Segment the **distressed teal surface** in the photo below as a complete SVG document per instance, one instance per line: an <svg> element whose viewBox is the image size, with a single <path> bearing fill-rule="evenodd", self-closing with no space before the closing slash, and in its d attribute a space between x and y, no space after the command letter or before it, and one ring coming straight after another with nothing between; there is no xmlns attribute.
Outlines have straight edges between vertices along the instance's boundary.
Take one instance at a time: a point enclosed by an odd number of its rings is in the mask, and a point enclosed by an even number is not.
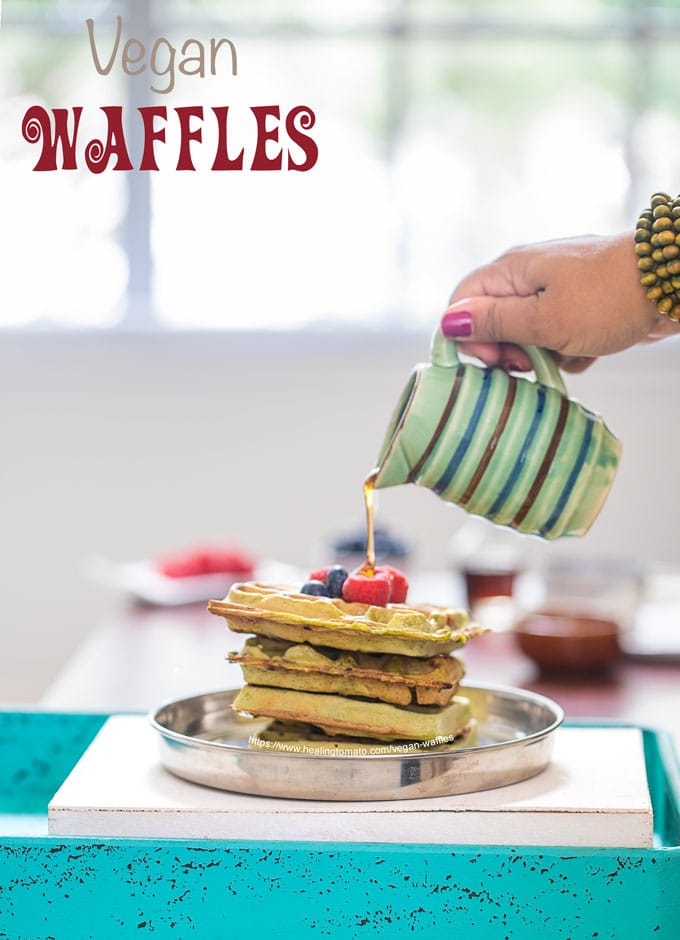
<svg viewBox="0 0 680 940"><path fill-rule="evenodd" d="M482 940L543 936L548 940L680 938L680 819L678 811L678 764L667 738L645 731L645 745L658 848L648 850L573 849L253 842L54 839L23 836L0 838L0 939L5 940L73 940L140 937L185 938L271 937L396 938L424 932L427 937ZM28 797L34 810L38 793L43 793L43 812L52 793L103 720L102 716L38 716L26 762L35 769L36 754L52 754L52 733L59 738L60 775L51 773L50 764L23 779L31 781ZM5 714L0 722L0 767L14 776L21 768L21 740L29 729L30 717ZM5 779L0 790L0 813L19 799Z"/></svg>
<svg viewBox="0 0 680 940"><path fill-rule="evenodd" d="M0 856L0 938L117 938L134 936L224 938L229 936L272 937L312 936L341 938L374 937L396 938L423 931L429 936L491 938L535 936L537 931L550 938L677 938L680 921L677 859L660 852L558 852L435 847L204 843L121 841L106 843L77 840L9 842Z"/></svg>
<svg viewBox="0 0 680 940"><path fill-rule="evenodd" d="M67 714L28 711L0 713L0 812L30 813L45 812L49 800L108 717L103 715Z"/></svg>

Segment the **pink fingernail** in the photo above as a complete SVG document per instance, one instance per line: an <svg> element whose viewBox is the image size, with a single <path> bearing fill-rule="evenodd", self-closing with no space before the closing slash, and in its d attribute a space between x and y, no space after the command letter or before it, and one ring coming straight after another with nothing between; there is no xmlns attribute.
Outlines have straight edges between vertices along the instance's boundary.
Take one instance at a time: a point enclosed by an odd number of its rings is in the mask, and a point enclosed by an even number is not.
<svg viewBox="0 0 680 940"><path fill-rule="evenodd" d="M447 312L442 319L441 325L442 333L449 338L458 339L468 337L472 334L472 316L468 311Z"/></svg>

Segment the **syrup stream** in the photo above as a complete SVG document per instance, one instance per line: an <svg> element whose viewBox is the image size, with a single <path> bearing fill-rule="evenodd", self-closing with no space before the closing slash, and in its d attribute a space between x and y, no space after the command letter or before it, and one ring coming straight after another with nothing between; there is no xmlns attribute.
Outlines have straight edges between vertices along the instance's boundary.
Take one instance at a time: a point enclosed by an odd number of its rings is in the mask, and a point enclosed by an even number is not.
<svg viewBox="0 0 680 940"><path fill-rule="evenodd" d="M375 573L375 551L374 528L374 485L379 473L380 468L374 468L364 482L363 488L366 511L367 540L366 545L366 559L361 571L364 576L372 577Z"/></svg>

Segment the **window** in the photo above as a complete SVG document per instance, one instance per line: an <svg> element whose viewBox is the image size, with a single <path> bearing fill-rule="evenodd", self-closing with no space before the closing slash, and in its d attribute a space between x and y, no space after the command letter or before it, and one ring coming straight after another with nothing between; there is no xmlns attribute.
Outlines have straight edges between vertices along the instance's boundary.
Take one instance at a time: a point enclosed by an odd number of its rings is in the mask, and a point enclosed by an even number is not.
<svg viewBox="0 0 680 940"><path fill-rule="evenodd" d="M355 0L341 4L309 0L4 0L0 47L2 197L0 325L18 327L278 328L368 326L429 327L459 276L513 244L589 231L612 232L629 225L655 188L680 189L680 90L674 76L680 30L680 2L598 0L487 2L468 0ZM317 166L305 173L173 171L173 132L168 121L167 161L158 173L66 171L34 173L36 150L21 137L21 118L29 105L42 102L48 108L123 104L130 122L138 104L231 106L237 135L252 105L310 106L316 114ZM101 49L112 49L117 15L123 17L123 38L166 36L179 47L185 38L229 37L238 51L238 70L200 79L179 75L171 95L149 93L149 74L128 79L117 66L105 77L94 69L84 22L92 16Z"/></svg>

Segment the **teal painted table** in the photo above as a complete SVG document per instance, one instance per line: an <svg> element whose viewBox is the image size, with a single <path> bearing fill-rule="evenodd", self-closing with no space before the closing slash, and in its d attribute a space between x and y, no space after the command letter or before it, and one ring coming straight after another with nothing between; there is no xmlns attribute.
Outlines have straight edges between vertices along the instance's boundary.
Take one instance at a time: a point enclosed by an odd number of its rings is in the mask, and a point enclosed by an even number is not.
<svg viewBox="0 0 680 940"><path fill-rule="evenodd" d="M0 837L0 938L11 940L73 940L141 937L216 940L232 937L273 937L396 938L424 932L429 937L482 940L534 937L539 930L549 940L680 938L680 851L679 766L668 737L644 731L647 769L655 816L655 848L648 850L575 849L565 848L250 842L55 839L44 834L48 801L106 718L102 715L0 712L0 831L14 834Z"/></svg>

